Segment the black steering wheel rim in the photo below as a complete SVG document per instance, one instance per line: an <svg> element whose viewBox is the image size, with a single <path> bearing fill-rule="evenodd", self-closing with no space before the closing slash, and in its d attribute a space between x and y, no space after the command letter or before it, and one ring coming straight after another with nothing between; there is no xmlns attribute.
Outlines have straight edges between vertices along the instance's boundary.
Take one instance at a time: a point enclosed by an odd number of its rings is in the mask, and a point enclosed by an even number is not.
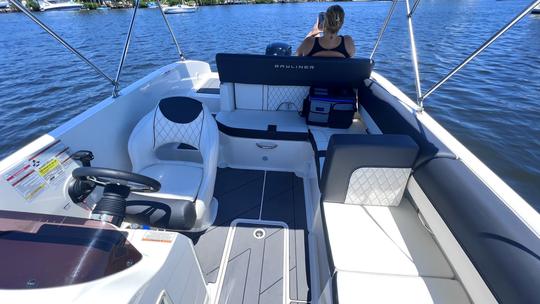
<svg viewBox="0 0 540 304"><path fill-rule="evenodd" d="M80 167L72 170L72 175L75 179L80 180L84 179L94 181L97 185L104 186L108 184L117 184L119 183L112 180L129 182L145 186L145 187L138 188L128 185L131 192L156 192L160 190L161 186L160 182L152 178L142 175L126 171L108 168L92 167Z"/></svg>

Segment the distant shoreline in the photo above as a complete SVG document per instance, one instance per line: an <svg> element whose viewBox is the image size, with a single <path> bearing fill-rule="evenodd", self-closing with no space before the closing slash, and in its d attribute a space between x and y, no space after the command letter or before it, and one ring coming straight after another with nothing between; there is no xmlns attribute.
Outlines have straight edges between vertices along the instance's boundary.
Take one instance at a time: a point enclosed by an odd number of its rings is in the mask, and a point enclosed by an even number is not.
<svg viewBox="0 0 540 304"><path fill-rule="evenodd" d="M195 0L190 2L197 3L198 6L222 6L237 5L260 4L285 4L302 3L319 2L323 3L334 2L389 2L393 0L337 0L323 1L301 0ZM78 1L78 3L87 4L94 4L90 7L81 9L81 11L95 10L100 6L98 2L87 1ZM131 2L125 4L119 1L121 6L116 6L112 5L108 7L111 9L133 9ZM19 12L16 8L10 7L5 8L0 8L0 13L15 13ZM154 9L151 7L147 7L147 4L155 1L141 1L141 4L144 3L145 5L140 5L139 9ZM163 7L168 5L162 2ZM34 12L40 12L36 10L31 10ZM100 0L92 0L96 1Z"/></svg>

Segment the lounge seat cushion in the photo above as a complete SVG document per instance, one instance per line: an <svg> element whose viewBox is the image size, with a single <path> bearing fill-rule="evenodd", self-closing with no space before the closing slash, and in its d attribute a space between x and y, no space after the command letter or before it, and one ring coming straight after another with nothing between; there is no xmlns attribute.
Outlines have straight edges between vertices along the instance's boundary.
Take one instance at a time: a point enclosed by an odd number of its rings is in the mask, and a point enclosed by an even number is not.
<svg viewBox="0 0 540 304"><path fill-rule="evenodd" d="M418 219L416 211L405 198L398 207L364 206L335 203L323 203L329 243L334 267L338 270L385 274L416 276L426 276L444 278L453 278L454 275L447 261L431 236Z"/></svg>
<svg viewBox="0 0 540 304"><path fill-rule="evenodd" d="M460 283L456 280L424 277L398 276L348 272L337 272L334 278L335 282L334 291L335 303L344 304L352 303L389 304L429 304L433 303L442 304L449 304L470 303L469 299Z"/></svg>
<svg viewBox="0 0 540 304"><path fill-rule="evenodd" d="M231 136L253 138L291 140L308 140L308 128L304 119L296 111L271 111L249 110L242 110L238 109L230 112L221 112L215 117L220 131Z"/></svg>

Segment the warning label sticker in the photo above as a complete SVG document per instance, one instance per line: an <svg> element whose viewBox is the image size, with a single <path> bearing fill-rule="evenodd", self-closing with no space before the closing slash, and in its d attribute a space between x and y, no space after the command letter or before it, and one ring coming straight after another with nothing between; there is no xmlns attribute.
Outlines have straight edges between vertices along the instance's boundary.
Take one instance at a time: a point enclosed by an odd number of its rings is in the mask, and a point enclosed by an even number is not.
<svg viewBox="0 0 540 304"><path fill-rule="evenodd" d="M15 188L27 201L31 201L46 189L50 185L61 179L65 174L66 170L73 162L70 157L70 149L58 140L40 150L15 166L3 173L3 178Z"/></svg>
<svg viewBox="0 0 540 304"><path fill-rule="evenodd" d="M150 230L146 232L145 233L142 239L144 241L150 241L164 243L171 243L174 239L176 235L175 233L166 232L162 231L156 231Z"/></svg>

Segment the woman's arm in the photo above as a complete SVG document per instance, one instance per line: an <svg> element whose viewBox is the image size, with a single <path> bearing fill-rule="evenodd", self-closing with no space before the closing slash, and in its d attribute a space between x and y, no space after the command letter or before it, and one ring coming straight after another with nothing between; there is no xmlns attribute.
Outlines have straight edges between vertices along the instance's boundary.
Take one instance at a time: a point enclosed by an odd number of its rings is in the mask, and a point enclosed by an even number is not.
<svg viewBox="0 0 540 304"><path fill-rule="evenodd" d="M305 38L315 37L319 37L322 32L319 28L319 22L318 17L316 22L310 31L306 36Z"/></svg>
<svg viewBox="0 0 540 304"><path fill-rule="evenodd" d="M351 58L354 57L354 56L356 52L356 48L353 40L351 36L346 35L345 37L344 35L345 43L345 47L347 52Z"/></svg>

